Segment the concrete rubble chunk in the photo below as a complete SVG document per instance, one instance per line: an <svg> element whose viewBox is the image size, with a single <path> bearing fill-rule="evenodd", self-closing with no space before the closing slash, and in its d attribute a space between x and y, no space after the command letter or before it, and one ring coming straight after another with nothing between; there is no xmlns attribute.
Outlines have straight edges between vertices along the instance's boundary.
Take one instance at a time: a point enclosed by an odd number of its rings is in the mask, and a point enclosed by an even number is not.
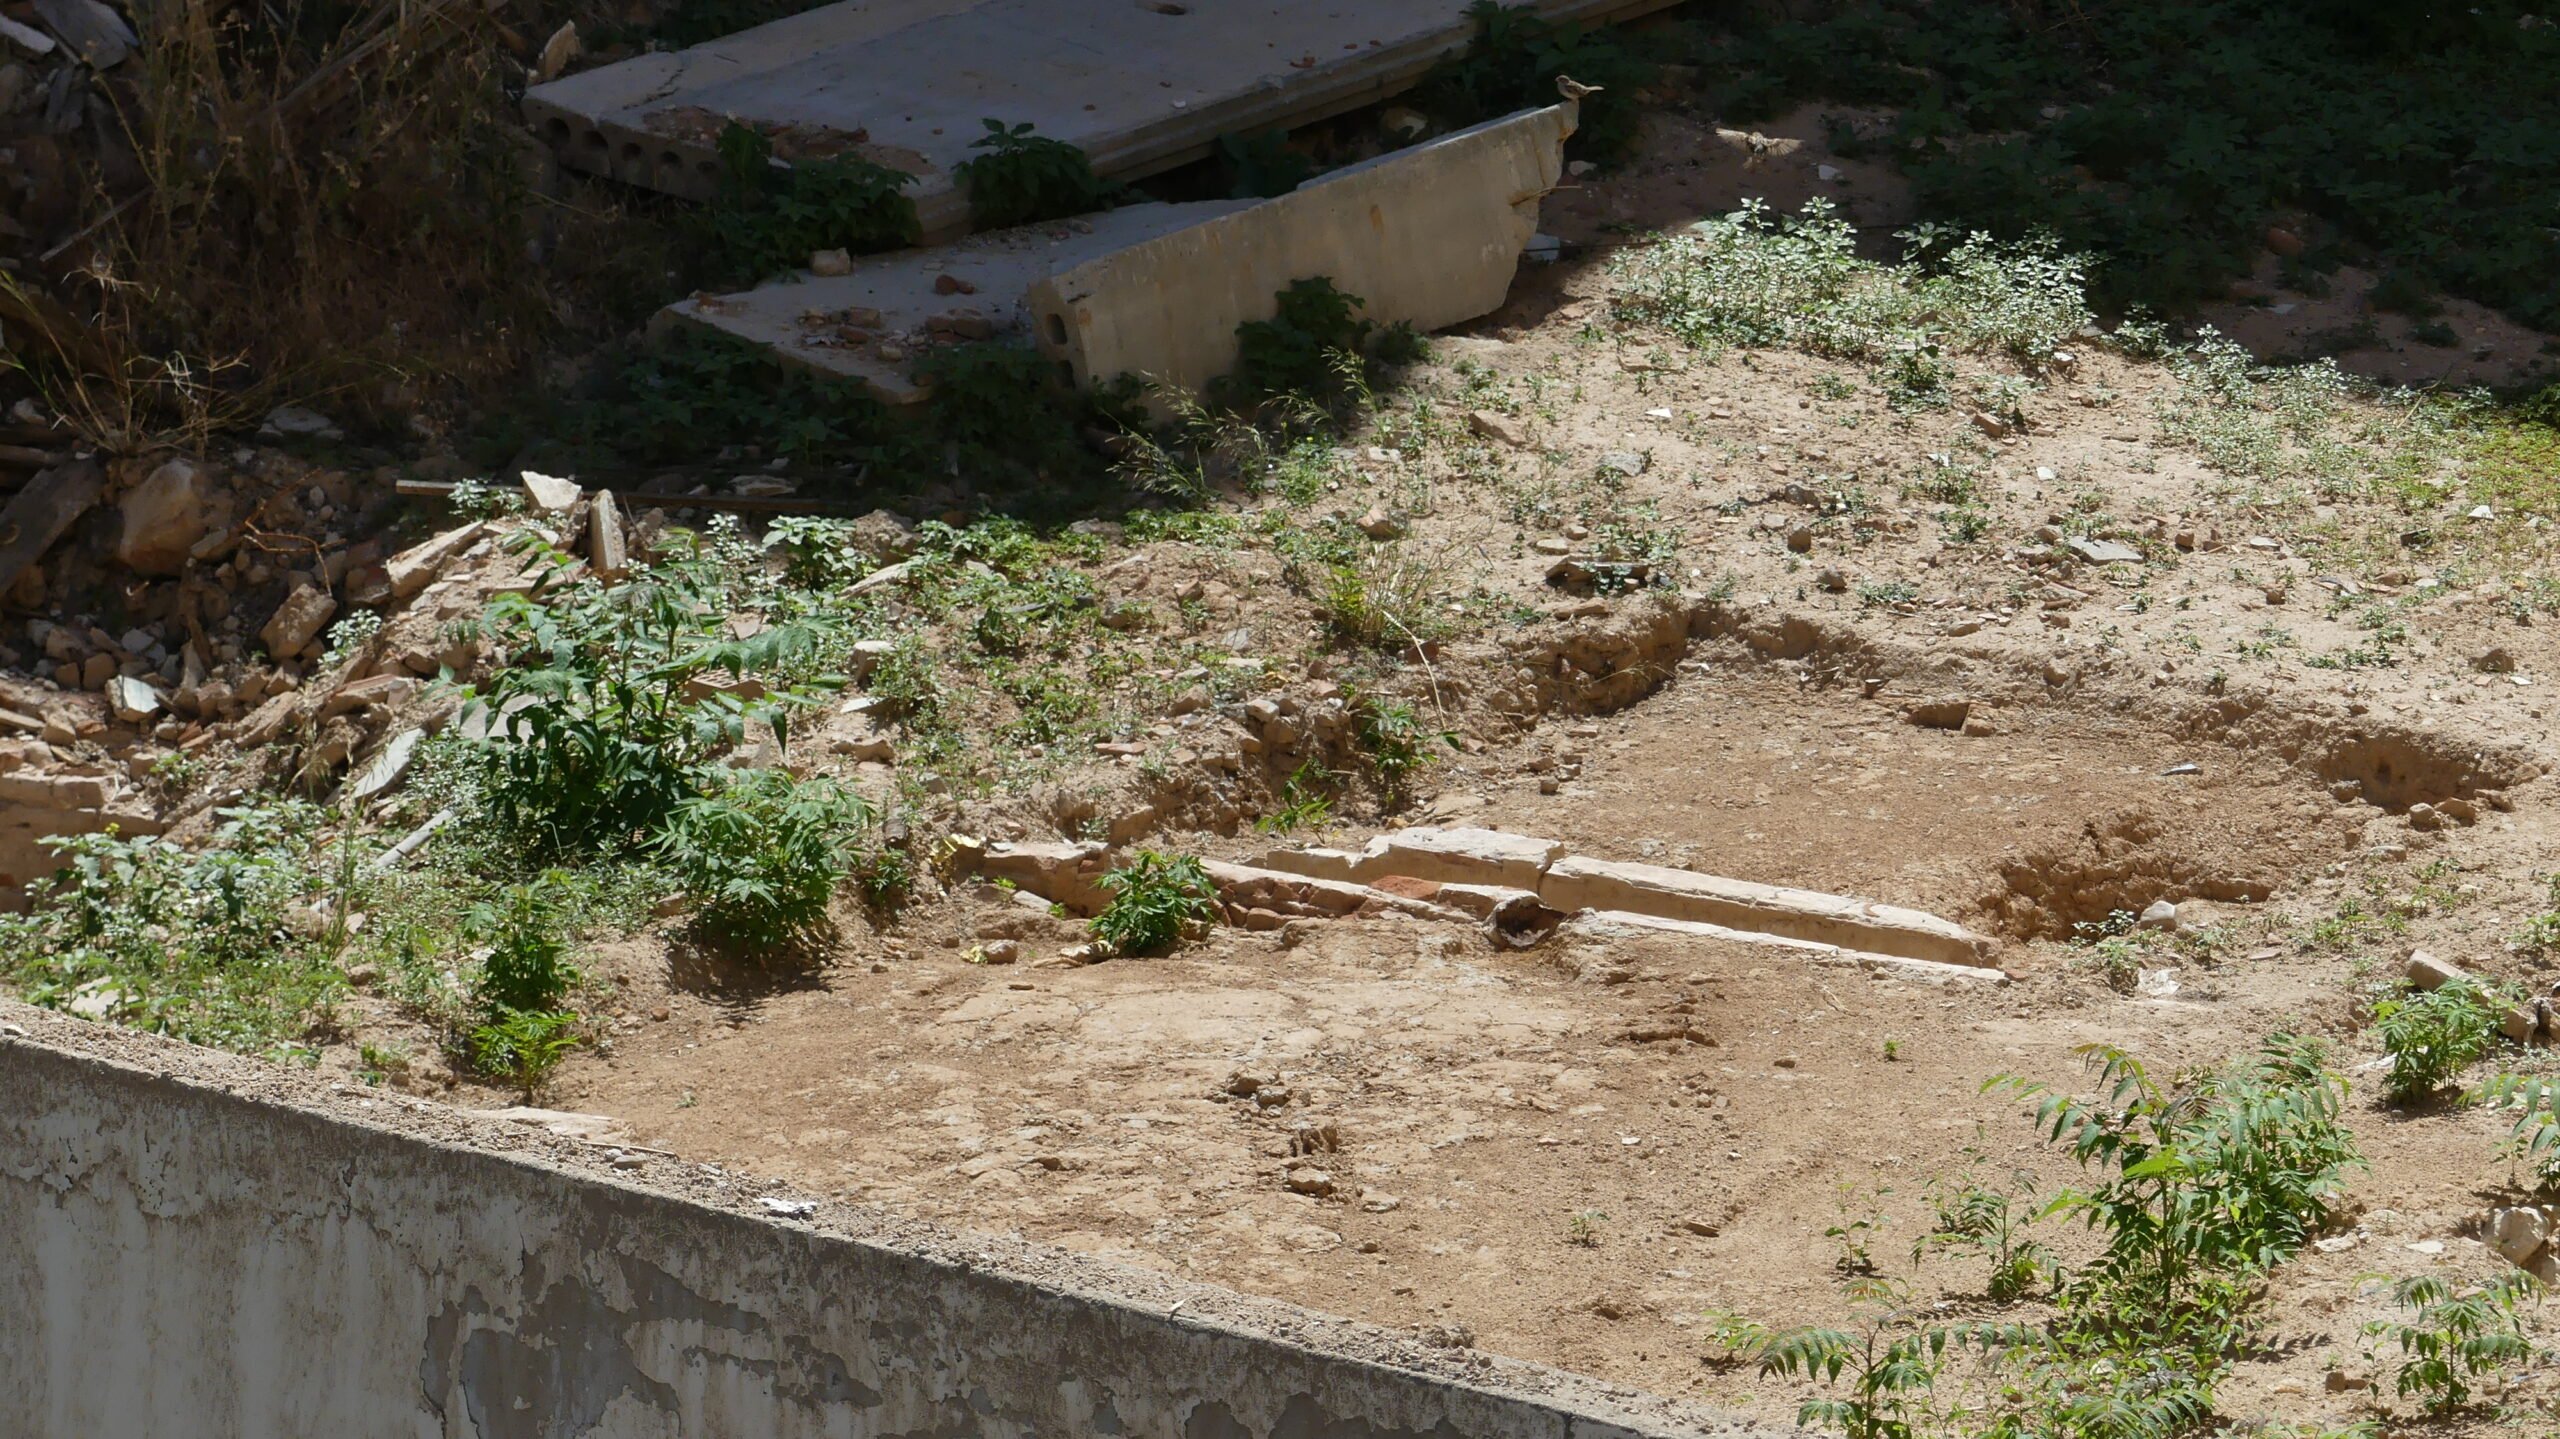
<svg viewBox="0 0 2560 1439"><path fill-rule="evenodd" d="M393 736L349 784L346 798L353 804L361 805L396 788L403 780L425 736L423 728L410 727Z"/></svg>
<svg viewBox="0 0 2560 1439"><path fill-rule="evenodd" d="M1363 319L1432 332L1493 311L1507 298L1523 246L1536 229L1540 200L1560 179L1564 144L1577 127L1578 105L1566 103L1503 117L1318 177L1285 195L1140 243L1035 282L1026 293L1036 343L1063 375L1089 386L1132 373L1173 389L1196 392L1235 367L1238 325L1272 317L1278 291L1317 274L1363 301Z"/></svg>
<svg viewBox="0 0 2560 1439"><path fill-rule="evenodd" d="M288 660L298 655L318 637L337 609L337 601L326 591L304 583L290 593L260 632L260 638L270 655L279 660Z"/></svg>
<svg viewBox="0 0 2560 1439"><path fill-rule="evenodd" d="M116 10L98 0L34 0L35 11L48 28L95 70L112 69L123 62L139 42L130 26Z"/></svg>
<svg viewBox="0 0 2560 1439"><path fill-rule="evenodd" d="M1469 412L1468 421L1471 431L1480 437L1490 439L1514 448L1526 448L1531 441L1526 421L1491 410L1478 409Z"/></svg>
<svg viewBox="0 0 2560 1439"><path fill-rule="evenodd" d="M619 503L610 489L596 491L589 514L588 544L587 555L590 566L599 578L609 582L622 579L630 570L626 536Z"/></svg>
<svg viewBox="0 0 2560 1439"><path fill-rule="evenodd" d="M1554 861L1536 887L1542 901L1559 910L1627 911L1669 919L1695 921L1853 950L1964 966L1989 966L1996 941L1928 913L1839 896L1650 865L1567 856Z"/></svg>
<svg viewBox="0 0 2560 1439"><path fill-rule="evenodd" d="M485 530L485 522L476 520L441 534L397 554L386 562L385 569L392 597L402 600L412 597L437 578L443 568L479 538Z"/></svg>
<svg viewBox="0 0 2560 1439"><path fill-rule="evenodd" d="M137 573L158 577L176 576L183 570L194 549L215 525L218 498L213 483L202 467L183 457L172 457L156 467L119 502L121 525L115 552L118 562Z"/></svg>
<svg viewBox="0 0 2560 1439"><path fill-rule="evenodd" d="M576 504L584 491L574 479L545 475L527 469L521 473L523 486L537 512L550 513L564 512Z"/></svg>
<svg viewBox="0 0 2560 1439"><path fill-rule="evenodd" d="M105 693L111 710L119 721L130 724L145 723L164 709L162 698L152 685L137 677L117 676L106 682Z"/></svg>
<svg viewBox="0 0 2560 1439"><path fill-rule="evenodd" d="M925 241L945 240L970 228L968 200L958 172L989 117L1031 124L1038 135L1078 146L1103 179L1134 180L1210 155L1220 136L1292 128L1373 103L1415 83L1439 60L1467 49L1477 31L1466 0L1369 0L1354 9L1314 5L1226 5L1145 0L844 0L681 51L646 54L534 87L524 98L525 119L564 165L698 200L717 193L719 133L733 121L770 134L784 164L842 153L913 175L908 189ZM1672 0L1530 0L1547 22L1591 24L1632 18L1667 6Z"/></svg>
<svg viewBox="0 0 2560 1439"><path fill-rule="evenodd" d="M1566 923L1576 931L1595 938L1632 931L1671 934L1783 950L1802 957L1840 960L1946 978L2004 983L2008 977L2001 969L1972 963L1953 963L1811 940L1763 931L1633 911L1585 910L1571 916Z"/></svg>
<svg viewBox="0 0 2560 1439"><path fill-rule="evenodd" d="M1132 205L1081 219L1072 226L1034 225L857 262L846 275L796 275L736 295L691 297L666 307L658 327L693 323L772 348L778 357L859 382L885 404L919 404L930 390L914 373L919 346L944 338L983 336L1037 347L1064 382L1087 386L1134 374L1172 391L1197 391L1235 366L1238 325L1272 317L1280 290L1315 275L1362 299L1364 320L1434 331L1486 313L1504 302L1542 196L1555 184L1578 108L1567 104L1526 111L1330 173L1275 199ZM977 293L962 305L948 289L955 275Z"/></svg>
<svg viewBox="0 0 2560 1439"><path fill-rule="evenodd" d="M38 471L0 510L0 592L7 592L81 516L98 503L104 492L106 477L104 466L92 458Z"/></svg>
<svg viewBox="0 0 2560 1439"><path fill-rule="evenodd" d="M2454 981L2469 981L2471 977L2458 967L2441 960L2426 950L2418 949L2411 952L2403 966L2403 980L2415 988L2429 992Z"/></svg>
<svg viewBox="0 0 2560 1439"><path fill-rule="evenodd" d="M2086 561L2097 564L2138 563L2144 558L2140 550L2113 540L2079 537L2066 541L2066 547Z"/></svg>

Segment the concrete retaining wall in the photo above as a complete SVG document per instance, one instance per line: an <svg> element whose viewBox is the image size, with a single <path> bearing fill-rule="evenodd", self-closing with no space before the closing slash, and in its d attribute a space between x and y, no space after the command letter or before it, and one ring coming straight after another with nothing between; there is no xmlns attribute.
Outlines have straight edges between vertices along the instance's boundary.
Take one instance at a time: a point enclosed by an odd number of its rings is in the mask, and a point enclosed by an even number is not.
<svg viewBox="0 0 2560 1439"><path fill-rule="evenodd" d="M999 1238L949 1234L827 1204L805 1223L758 1213L774 1193L671 1158L621 1155L626 1176L601 1149L432 1106L0 1004L0 1414L0 1433L19 1439L413 1436L417 1439L1115 1435L1221 1439L1635 1436L1755 1431L1636 1393Z"/></svg>

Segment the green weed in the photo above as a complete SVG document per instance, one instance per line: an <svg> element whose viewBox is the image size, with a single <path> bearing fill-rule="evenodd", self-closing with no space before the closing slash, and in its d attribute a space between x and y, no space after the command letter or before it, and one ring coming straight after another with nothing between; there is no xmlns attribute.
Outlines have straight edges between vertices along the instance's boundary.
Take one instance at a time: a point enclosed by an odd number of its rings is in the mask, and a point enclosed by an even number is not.
<svg viewBox="0 0 2560 1439"><path fill-rule="evenodd" d="M2465 1068L2491 1051L2497 1045L2499 1018L2496 999L2468 981L2453 980L2432 991L2407 991L2374 1005L2375 1028L2390 1062L2384 1085L2391 1100L2404 1103L2430 1096L2449 1085Z"/></svg>
<svg viewBox="0 0 2560 1439"><path fill-rule="evenodd" d="M840 248L864 254L912 244L919 229L913 205L901 192L914 176L849 155L778 164L770 138L752 127L731 122L717 137L720 174L715 199L702 213L701 232L714 274L724 280L750 282L807 266L814 251Z"/></svg>
<svg viewBox="0 0 2560 1439"><path fill-rule="evenodd" d="M1216 890L1199 859L1141 849L1127 863L1105 874L1100 883L1112 898L1090 923L1094 939L1112 953L1124 955L1163 954L1196 930L1205 930L1216 918Z"/></svg>
<svg viewBox="0 0 2560 1439"><path fill-rule="evenodd" d="M1034 134L1030 121L1007 127L1001 120L984 119L985 133L972 142L972 149L986 151L955 166L957 176L966 186L974 224L981 229L997 229L1086 213L1106 206L1118 188L1098 178L1084 149L1068 142Z"/></svg>
<svg viewBox="0 0 2560 1439"><path fill-rule="evenodd" d="M2472 1381L2484 1374L2529 1361L2534 1353L2518 1311L2526 1300L2538 1297L2540 1285L2530 1274L2510 1270L2482 1284L2461 1289L2447 1276L2429 1274L2400 1279L2392 1287L2393 1302L2416 1311L2409 1320L2369 1322L2366 1334L2391 1339L2403 1354L2394 1374L2395 1391L2402 1399L2417 1397L2430 1414L2451 1414L2470 1402Z"/></svg>
<svg viewBox="0 0 2560 1439"><path fill-rule="evenodd" d="M782 769L746 770L678 803L655 838L655 854L693 903L697 929L717 942L751 951L804 952L824 936L830 899L857 857L862 837L877 817L862 796L827 778L798 779Z"/></svg>

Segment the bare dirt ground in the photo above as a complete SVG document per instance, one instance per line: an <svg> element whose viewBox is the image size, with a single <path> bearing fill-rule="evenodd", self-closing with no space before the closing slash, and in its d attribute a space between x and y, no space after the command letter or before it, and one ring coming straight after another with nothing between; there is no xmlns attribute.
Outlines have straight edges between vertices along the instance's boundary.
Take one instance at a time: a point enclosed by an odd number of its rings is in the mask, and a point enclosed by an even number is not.
<svg viewBox="0 0 2560 1439"><path fill-rule="evenodd" d="M970 964L969 946L999 936L1051 954L1082 932L989 888L964 889L802 987L673 986L646 945L613 959L627 1002L611 1052L572 1063L554 1102L622 1117L645 1142L895 1209L1055 1242L1394 1325L1460 1326L1481 1346L1783 1420L1806 1391L1714 1362L1717 1313L1788 1323L1843 1316L1835 1225L1879 1217L1878 1262L1904 1270L1932 1179L2022 1174L2048 1193L2074 1173L1984 1081L2002 1072L2073 1083L2081 1044L2115 1043L2170 1067L2227 1060L2280 1028L2327 1036L2355 1072L2353 1222L2270 1281L2269 1345L2222 1387L2221 1409L2239 1423L2343 1424L2368 1411L2365 1323L2388 1313L2374 1275L2496 1273L2479 1217L2515 1194L2492 1117L2380 1104L2363 1008L2412 945L2537 984L2535 959L2507 943L2556 865L2543 764L2552 628L2512 603L2523 581L2367 546L2358 536L2405 520L2378 508L2245 501L2159 429L2159 371L2095 354L2038 399L2030 433L1984 442L1958 414L1911 418L1822 386L1835 365L1763 353L1661 371L1588 326L1603 271L1597 263L1538 275L1482 338L1444 346L1443 404L1510 394L1538 437L1488 493L1439 474L1369 473L1418 512L1413 532L1470 582L1598 635L1585 690L1453 757L1410 818L1563 838L1577 850L1925 907L2003 937L2006 985L1796 961L1738 945L1575 929L1526 954L1396 916L1279 935L1224 931L1171 959L1062 969ZM1642 599L1559 603L1529 540L1573 522L1601 454L1634 449L1647 461L1607 502L1649 505L1684 536L1689 589L1723 588L1664 642ZM1773 166L1675 129L1632 174L1558 198L1549 223L1571 240L1723 209ZM1789 484L1890 495L1926 454L1962 449L1992 477L2009 540L1961 547L1931 536L1924 503L1895 505L1868 531L1823 525L1803 555L1784 536L1821 508L1780 499ZM2010 547L2081 494L2160 538L2148 570L2037 571ZM2074 929L2164 898L2179 903L2185 937L2146 948L2137 984L2112 988ZM2359 639L2329 567L2406 615L2408 649L2383 667L2306 664ZM1946 1313L1997 1314L1963 1266L1934 1260L1917 1277ZM2430 1432L2503 1432L2552 1398L2539 1369L2490 1418ZM1462 642L1442 654L1451 693L1498 689L1498 668ZM1155 835L1148 843L1245 858L1270 844L1248 833ZM1966 696L1978 733L1907 724L1914 700ZM1670 1015L1705 1038L1645 1042ZM1286 613L1280 598L1247 592L1247 613ZM2472 816L2441 828L2417 804Z"/></svg>
<svg viewBox="0 0 2560 1439"><path fill-rule="evenodd" d="M1084 928L990 886L956 883L879 927L848 914L844 952L815 974L755 975L693 956L671 921L581 961L605 990L605 1041L567 1063L545 1102L615 1116L642 1142L727 1169L958 1226L1013 1233L1383 1323L1463 1331L1477 1347L1785 1420L1808 1390L1716 1364L1715 1315L1790 1324L1844 1316L1836 1227L1877 1217L1876 1262L1903 1272L1932 1181L2022 1173L2048 1193L2074 1176L1989 1078L2080 1079L2079 1045L2119 1044L2169 1068L2226 1061L2280 1028L2326 1036L2355 1075L2353 1222L2269 1280L2269 1344L2220 1389L2235 1422L2343 1423L2367 1411L2363 1324L2388 1312L2371 1276L2498 1271L2478 1221L2515 1189L2490 1115L2381 1105L2365 1008L2412 946L2541 990L2547 961L2513 941L2560 865L2546 695L2560 664L2539 526L2448 493L2433 507L2226 474L2168 429L2175 378L2092 345L2046 375L2019 428L1889 407L1860 366L1759 351L1708 359L1605 326L1609 254L1633 231L1667 229L1761 193L1783 210L1829 185L1871 231L1910 219L1880 171L1821 155L1813 116L1759 138L1658 123L1643 162L1554 197L1546 224L1578 250L1390 395L1304 513L1392 509L1461 611L1499 618L1438 644L1418 690L1463 741L1392 819L1346 801L1339 823L1277 840L1251 832L1279 777L1228 781L1240 726L1205 707L1156 717L1037 796L971 797L955 820L1032 838L1112 836L1230 860L1285 842L1358 843L1386 823L1479 825L1565 840L1576 850L1924 908L2001 938L2005 983L1797 959L1742 945L1571 926L1530 951L1402 916L1213 935L1167 959L1048 965ZM1161 539L1089 566L1105 604L1184 596L1193 632L1242 626L1268 691L1311 698L1327 685L1314 611L1265 552ZM1553 558L1603 525L1642 523L1677 539L1673 586L1595 597L1548 583ZM2535 341L2483 328L2474 344L2343 352L2341 365L2393 379L2476 379ZM2110 975L2082 929L2162 900L2179 906L2179 933L2139 937L2136 973ZM1978 1266L1932 1260L1918 1290L1947 1314L2034 1316L1984 1300ZM2545 1366L2499 1397L2507 1409L2426 1432L2504 1432L2558 1401ZM394 1007L359 997L324 1068L352 1072L355 1036L398 1037ZM1961 539L1930 486L1962 467L1987 530ZM2062 546L2090 534L2140 542L2136 562L2081 562ZM2292 339L2251 312L2229 327L2274 350ZM1962 701L1955 729L1909 722L1925 701ZM1517 422L1517 446L1469 429L1476 409ZM975 946L1014 939L1026 963L972 963Z"/></svg>

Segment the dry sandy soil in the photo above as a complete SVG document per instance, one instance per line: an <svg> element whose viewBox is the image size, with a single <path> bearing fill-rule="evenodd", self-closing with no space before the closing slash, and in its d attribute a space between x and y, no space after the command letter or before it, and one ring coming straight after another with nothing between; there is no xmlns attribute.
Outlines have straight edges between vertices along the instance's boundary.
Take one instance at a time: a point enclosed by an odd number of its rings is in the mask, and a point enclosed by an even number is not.
<svg viewBox="0 0 2560 1439"><path fill-rule="evenodd" d="M919 1217L1049 1241L1382 1323L1463 1327L1477 1346L1784 1420L1807 1391L1714 1362L1714 1314L1791 1324L1845 1315L1831 1226L1879 1214L1878 1262L1905 1272L1931 1181L2024 1174L2048 1194L2074 1173L1984 1081L2005 1072L2071 1085L2084 1043L2120 1044L2165 1066L2219 1063L2282 1028L2329 1037L2357 1080L2348 1116L2365 1154L2347 1228L2270 1280L2265 1347L2221 1392L2236 1422L2343 1423L2366 1411L2361 1331L2388 1310L2369 1276L2497 1272L2477 1221L2515 1194L2490 1116L2381 1105L2365 1007L2413 945L2541 989L2540 960L2509 945L2560 864L2546 700L2560 648L2520 581L2545 569L2540 534L2510 519L2431 518L2448 541L2404 556L2389 539L2412 521L2381 501L2280 495L2229 482L2161 429L2168 375L2091 348L2029 400L2027 433L1988 437L1961 411L1893 413L1860 368L1777 353L1659 359L1661 343L1602 328L1610 247L1763 193L1782 209L1831 184L1870 228L1907 220L1886 177L1803 146L1779 152L1667 122L1638 166L1555 197L1547 221L1577 255L1526 277L1508 310L1453 341L1345 454L1343 512L1387 503L1411 519L1407 547L1516 618L1440 649L1426 695L1467 737L1404 814L1291 837L1356 845L1382 822L1480 825L1566 840L1575 850L1922 907L2000 938L2005 981L1802 959L1742 945L1572 926L1520 952L1468 929L1393 916L1212 936L1169 959L1047 965L1083 928L986 885L955 884L881 930L857 922L835 964L785 980L695 963L667 930L604 946L584 962L610 989L606 1042L570 1062L545 1102L615 1116L643 1144ZM1539 541L1645 507L1680 543L1679 590L1594 598L1551 588ZM1165 540L1099 576L1115 599L1159 576L1224 576L1220 626L1246 619L1274 657L1314 633L1310 610L1253 558ZM2179 905L2183 935L2146 941L2140 984L2114 988L2074 929L2163 899ZM2479 319L2480 345L2342 356L2372 374L2469 379L2539 343ZM1193 785L1144 842L1234 860L1272 845ZM1935 455L1959 456L1983 475L1989 536L1959 545L1910 491ZM2146 552L2140 564L2057 564L2038 535L2086 495ZM2408 635L2388 665L2317 668L2367 635L2328 577L2390 607ZM2559 1397L2539 1364L2488 1414L2428 1432L2547 1427ZM1990 1314L1978 1262L1931 1260L1917 1290L1952 1313ZM996 799L969 822L1058 838L1058 810ZM1480 405L1514 412L1530 443L1488 445L1449 417ZM1965 699L1970 731L1911 725L1910 705ZM1216 729L1206 713L1140 737L1169 755ZM1095 770L1122 794L1143 784L1135 755ZM1026 963L973 964L973 947L1010 937ZM1642 455L1638 475L1594 479L1609 452ZM1423 431L1458 435L1438 449L1388 447ZM1818 137L1810 115L1772 134Z"/></svg>
<svg viewBox="0 0 2560 1439"><path fill-rule="evenodd" d="M2072 1084L2081 1044L2119 1044L2166 1066L2219 1063L2283 1028L2331 1038L2356 1081L2348 1117L2367 1158L2340 1239L2273 1277L2264 1349L2223 1386L2222 1412L2240 1423L2342 1424L2370 1411L2363 1325L2388 1313L2374 1276L2496 1273L2479 1217L2516 1195L2489 1116L2381 1104L2365 1007L2413 945L2540 988L2539 962L2508 944L2559 862L2549 819L2551 624L2511 605L2540 551L2505 525L2463 570L2444 552L2397 562L2356 538L2403 522L2384 507L2253 502L2160 433L2161 373L2094 353L2035 400L2029 434L1985 442L1957 415L1896 417L1872 394L1817 400L1835 366L1767 353L1661 371L1591 324L1617 226L1663 227L1763 192L1785 207L1806 194L1815 151L1748 163L1734 144L1666 126L1647 164L1554 201L1548 221L1587 257L1536 275L1478 337L1443 346L1442 404L1525 397L1535 454L1495 456L1496 493L1402 456L1367 475L1468 584L1539 607L1541 632L1579 625L1609 662L1445 765L1406 822L1481 825L1566 840L1577 850L1925 907L2003 938L2007 983L1804 961L1732 944L1571 927L1531 952L1394 915L1266 935L1223 930L1174 958L1074 968L971 964L971 945L1011 936L1035 959L1074 943L1081 927L968 885L804 983L669 982L661 951L638 944L606 957L625 998L610 1050L572 1063L553 1102L619 1116L644 1142L899 1210L1081 1248L1393 1325L1462 1326L1482 1347L1784 1419L1807 1391L1718 1363L1708 1330L1720 1311L1784 1324L1845 1316L1831 1226L1881 1215L1878 1260L1906 1272L1931 1183L1967 1173L2054 1190L2074 1173L1984 1081L2004 1072ZM1648 458L1612 502L1650 505L1682 535L1692 593L1723 579L1721 600L1558 601L1530 544L1595 501L1575 478L1622 449ZM2198 533L2197 553L2157 546L2147 566L2037 570L2013 548L2080 493L2150 534ZM1995 540L1962 548L1933 537L1925 505L1891 500L1927 454L1958 449L1994 478ZM2179 903L2186 937L2148 948L2139 987L2110 988L2072 927L2163 899ZM2312 668L2360 634L2320 578L2350 553L2369 557L2351 582L2398 605L2412 638L2390 667ZM1783 536L1820 509L1780 499L1785 486L1863 484L1887 513L1869 532L1827 523L1803 556ZM2554 1412L2539 1365L2488 1412L2429 1432L2500 1432ZM1990 1314L1977 1263L1931 1260L1915 1282L1950 1313ZM1501 690L1500 665L1462 644L1442 656L1452 696ZM1249 833L1169 833L1146 842L1235 859L1266 847ZM1908 704L1961 695L1985 734L1914 727ZM1846 165L1872 225L1897 220L1879 179ZM2477 823L2413 828L2410 806L2448 802ZM1331 1193L1293 1192L1290 1162L1321 1164ZM1861 588L1908 582L1911 599L1862 604ZM2343 359L2398 378L2396 351Z"/></svg>

